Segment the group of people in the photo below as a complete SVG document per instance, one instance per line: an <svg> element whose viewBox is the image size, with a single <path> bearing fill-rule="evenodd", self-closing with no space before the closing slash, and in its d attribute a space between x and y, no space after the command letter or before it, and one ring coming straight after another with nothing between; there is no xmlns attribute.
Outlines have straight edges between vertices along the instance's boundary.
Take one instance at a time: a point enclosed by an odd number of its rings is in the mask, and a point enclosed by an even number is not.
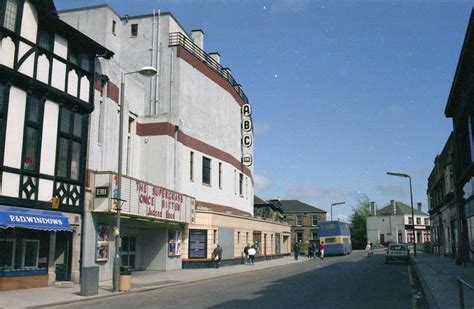
<svg viewBox="0 0 474 309"><path fill-rule="evenodd" d="M254 245L250 246L250 244L247 244L244 248L245 261L246 265L254 265L254 259L256 252L255 246Z"/></svg>
<svg viewBox="0 0 474 309"><path fill-rule="evenodd" d="M319 245L319 251L316 251L316 244L313 242L311 242L308 248L308 258L314 258L318 255L320 259L324 259L324 255L325 245L323 240ZM297 261L300 254L300 247L299 243L295 243L293 247L294 257Z"/></svg>

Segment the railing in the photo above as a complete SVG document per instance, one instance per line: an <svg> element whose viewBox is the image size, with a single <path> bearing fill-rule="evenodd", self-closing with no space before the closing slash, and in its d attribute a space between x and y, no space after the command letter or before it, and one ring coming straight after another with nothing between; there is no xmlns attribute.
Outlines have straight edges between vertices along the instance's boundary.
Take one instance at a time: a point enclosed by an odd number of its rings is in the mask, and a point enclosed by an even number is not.
<svg viewBox="0 0 474 309"><path fill-rule="evenodd" d="M465 309L464 302L464 295L463 286L465 286L472 290L474 290L474 286L473 286L465 281L459 277L457 279L458 282L459 294L460 301L459 299L459 308Z"/></svg>
<svg viewBox="0 0 474 309"><path fill-rule="evenodd" d="M169 42L169 47L176 46L181 46L191 53L200 60L204 63L210 68L221 76L228 81L239 95L244 102L244 103L248 104L248 98L242 90L241 85L237 83L228 70L222 67L220 63L213 59L210 55L206 53L199 47L193 42L183 34L178 32L173 32L175 33L170 33Z"/></svg>

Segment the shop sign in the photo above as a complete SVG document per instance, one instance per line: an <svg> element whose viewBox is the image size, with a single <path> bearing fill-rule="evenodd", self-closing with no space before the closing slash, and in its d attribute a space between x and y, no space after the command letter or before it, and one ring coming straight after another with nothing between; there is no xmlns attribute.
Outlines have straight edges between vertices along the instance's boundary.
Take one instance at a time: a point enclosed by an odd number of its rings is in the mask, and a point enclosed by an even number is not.
<svg viewBox="0 0 474 309"><path fill-rule="evenodd" d="M195 208L194 198L145 182L122 176L121 179L122 184L121 191L121 199L125 200L121 208L121 212L129 214L175 221L190 223L194 222L194 206ZM116 188L118 184L118 180L116 176L112 175L114 180L111 191L116 192ZM109 210L115 211L114 203L112 202Z"/></svg>
<svg viewBox="0 0 474 309"><path fill-rule="evenodd" d="M108 193L109 187L96 187L95 190L95 194L96 198L104 198L108 197Z"/></svg>

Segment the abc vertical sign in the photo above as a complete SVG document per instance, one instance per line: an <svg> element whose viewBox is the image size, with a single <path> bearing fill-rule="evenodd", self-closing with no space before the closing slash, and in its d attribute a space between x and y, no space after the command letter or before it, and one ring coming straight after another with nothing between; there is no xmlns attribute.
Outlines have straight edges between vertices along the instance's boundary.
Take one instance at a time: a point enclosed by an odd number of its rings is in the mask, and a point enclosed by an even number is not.
<svg viewBox="0 0 474 309"><path fill-rule="evenodd" d="M252 137L251 130L252 132L251 112L251 108L250 104L247 103L242 106L242 145L246 148L248 148L252 146ZM252 158L251 154L245 153L244 154L242 158L242 163L247 166L251 166L252 164Z"/></svg>

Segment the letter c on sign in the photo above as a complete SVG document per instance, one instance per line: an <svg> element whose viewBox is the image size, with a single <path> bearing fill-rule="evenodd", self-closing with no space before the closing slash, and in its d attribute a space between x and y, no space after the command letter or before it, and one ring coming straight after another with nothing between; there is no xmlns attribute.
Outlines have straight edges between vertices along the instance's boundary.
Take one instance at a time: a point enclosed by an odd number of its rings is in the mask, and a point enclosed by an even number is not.
<svg viewBox="0 0 474 309"><path fill-rule="evenodd" d="M252 144L252 136L250 135L244 135L243 138L243 145L246 147L250 147Z"/></svg>

